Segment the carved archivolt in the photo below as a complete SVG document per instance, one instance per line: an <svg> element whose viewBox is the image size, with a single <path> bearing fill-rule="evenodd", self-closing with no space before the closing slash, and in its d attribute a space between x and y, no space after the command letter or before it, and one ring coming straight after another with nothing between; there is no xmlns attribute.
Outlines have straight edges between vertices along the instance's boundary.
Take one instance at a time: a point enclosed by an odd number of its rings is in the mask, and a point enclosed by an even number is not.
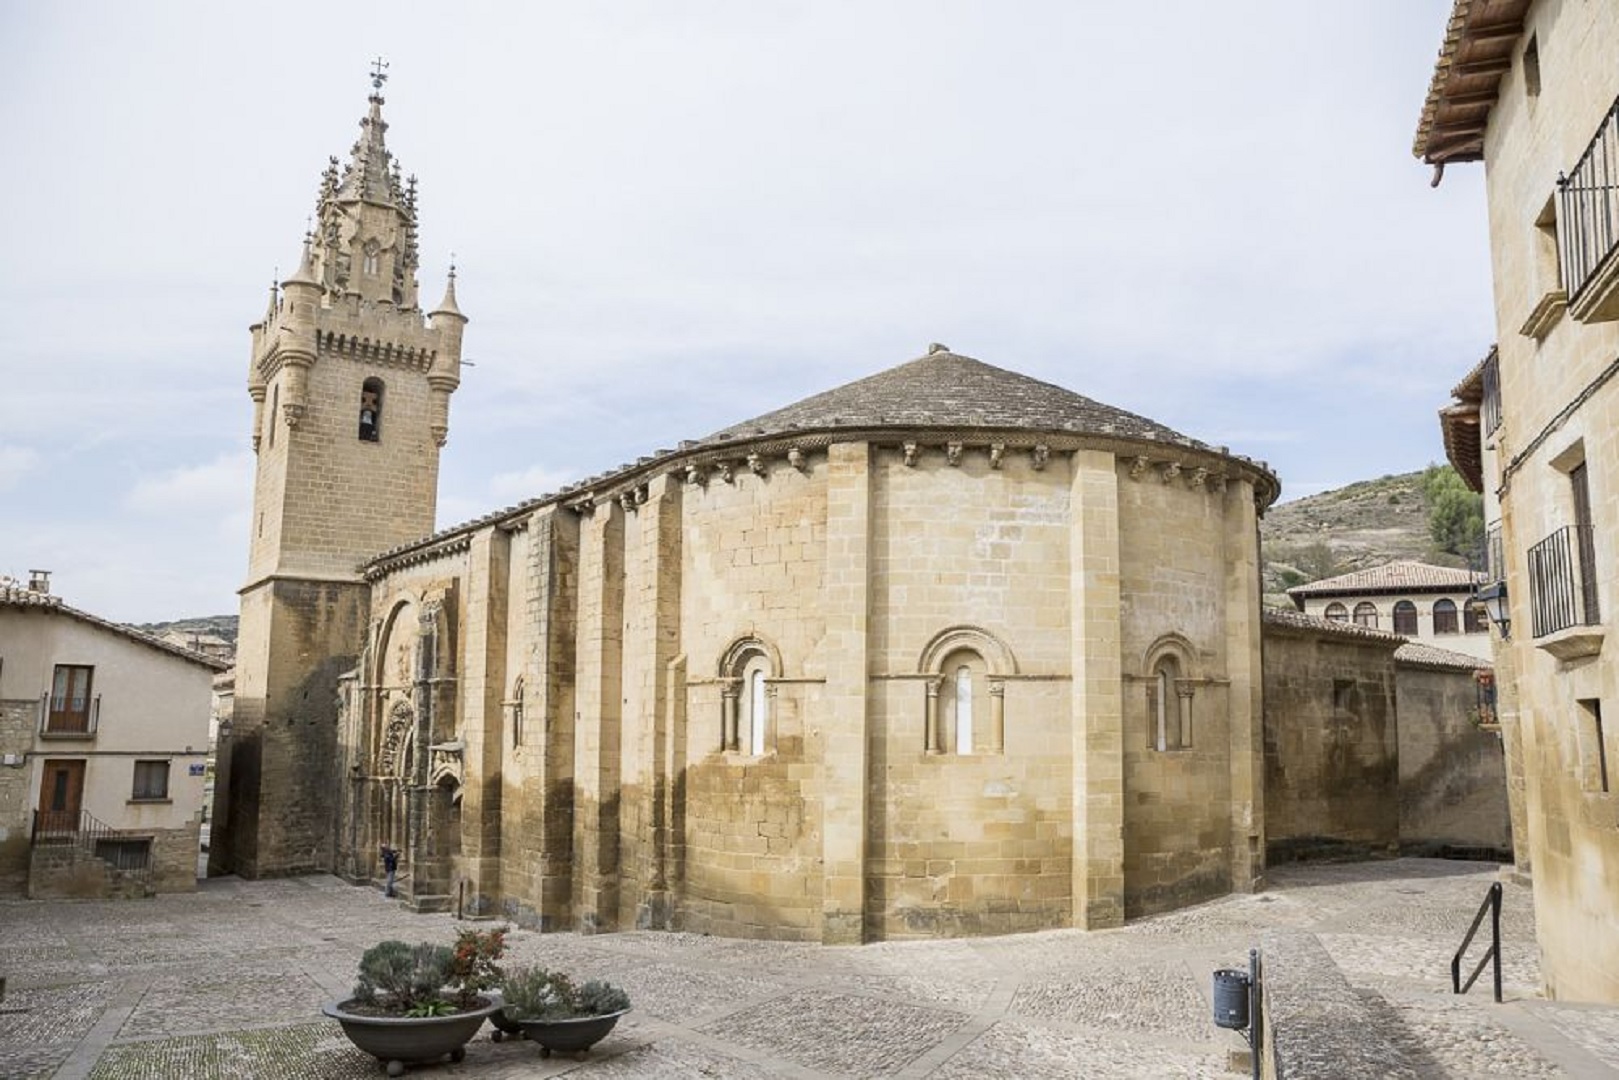
<svg viewBox="0 0 1619 1080"><path fill-rule="evenodd" d="M740 678L749 657L753 655L762 655L766 657L773 677L780 677L783 671L779 650L772 644L757 636L751 635L736 640L727 648L720 660L717 675L722 678Z"/></svg>
<svg viewBox="0 0 1619 1080"><path fill-rule="evenodd" d="M991 675L1000 676L1016 674L1018 670L1015 658L1008 646L997 637L983 628L967 625L961 625L945 629L931 639L921 654L918 669L918 674L937 675L941 673L943 660L958 649L970 649L983 657Z"/></svg>
<svg viewBox="0 0 1619 1080"><path fill-rule="evenodd" d="M1194 663L1198 654L1196 648L1188 638L1176 632L1170 632L1161 636L1152 643L1144 654L1144 664L1141 670L1144 676L1151 677L1166 656L1174 658L1180 671L1188 678L1195 676Z"/></svg>
<svg viewBox="0 0 1619 1080"><path fill-rule="evenodd" d="M398 701L392 708L378 755L376 774L382 776L398 776L398 766L402 758L402 751L410 739L414 718L414 711L407 701Z"/></svg>

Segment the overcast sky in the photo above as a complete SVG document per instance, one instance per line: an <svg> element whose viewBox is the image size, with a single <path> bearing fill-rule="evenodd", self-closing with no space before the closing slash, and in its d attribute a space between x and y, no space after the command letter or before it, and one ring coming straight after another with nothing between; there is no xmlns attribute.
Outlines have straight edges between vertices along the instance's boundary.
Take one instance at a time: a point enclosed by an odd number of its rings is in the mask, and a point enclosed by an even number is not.
<svg viewBox="0 0 1619 1080"><path fill-rule="evenodd" d="M369 59L385 56L389 149L420 182L423 299L436 301L453 250L469 358L442 461L439 524L444 527L923 354L929 342L1049 381L1273 464L1287 499L1443 459L1435 412L1492 339L1481 166L1453 168L1437 192L1409 147L1452 0L922 2L405 4L0 3L0 200L6 223L0 266L0 574L48 567L65 602L122 621L233 613L245 574L251 483L247 326L261 316L272 276L291 272L328 154L346 158L367 103Z"/></svg>

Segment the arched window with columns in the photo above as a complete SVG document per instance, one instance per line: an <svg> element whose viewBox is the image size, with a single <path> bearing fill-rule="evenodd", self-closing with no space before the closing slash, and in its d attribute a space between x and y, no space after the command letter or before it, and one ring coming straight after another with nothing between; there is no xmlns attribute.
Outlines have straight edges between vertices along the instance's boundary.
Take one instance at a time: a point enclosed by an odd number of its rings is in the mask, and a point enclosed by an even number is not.
<svg viewBox="0 0 1619 1080"><path fill-rule="evenodd" d="M1190 644L1178 635L1167 635L1147 651L1146 683L1147 703L1147 744L1149 749L1162 752L1190 749L1193 743L1194 693L1196 682L1191 677L1190 657L1194 654Z"/></svg>
<svg viewBox="0 0 1619 1080"><path fill-rule="evenodd" d="M1015 660L1006 645L982 628L958 625L937 634L923 651L918 673L924 677L925 695L922 749L927 754L965 756L1002 753L1005 743L1005 690L1007 678L1016 672Z"/></svg>
<svg viewBox="0 0 1619 1080"><path fill-rule="evenodd" d="M773 647L759 638L752 636L735 641L720 660L719 670L721 687L720 748L723 752L759 757L774 753L776 745L774 709L776 691L774 680L780 676L780 656Z"/></svg>

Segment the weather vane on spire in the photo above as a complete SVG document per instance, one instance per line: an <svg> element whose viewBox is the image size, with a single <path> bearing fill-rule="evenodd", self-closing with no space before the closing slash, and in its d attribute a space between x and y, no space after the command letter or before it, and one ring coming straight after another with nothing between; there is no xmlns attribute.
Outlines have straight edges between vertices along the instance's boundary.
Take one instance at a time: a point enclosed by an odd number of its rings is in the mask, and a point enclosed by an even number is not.
<svg viewBox="0 0 1619 1080"><path fill-rule="evenodd" d="M380 57L375 58L372 64L371 79L374 90L379 93L389 76L385 72L390 65Z"/></svg>

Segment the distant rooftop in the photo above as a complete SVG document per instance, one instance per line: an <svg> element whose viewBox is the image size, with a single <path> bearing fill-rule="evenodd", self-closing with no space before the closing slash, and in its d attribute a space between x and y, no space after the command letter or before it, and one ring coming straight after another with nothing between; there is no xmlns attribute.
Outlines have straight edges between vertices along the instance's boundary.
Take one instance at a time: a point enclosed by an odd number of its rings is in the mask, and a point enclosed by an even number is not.
<svg viewBox="0 0 1619 1080"><path fill-rule="evenodd" d="M1267 627L1286 632L1321 635L1361 641L1370 644L1380 644L1391 647L1398 646L1407 640L1402 636L1348 622L1335 621L1286 609L1265 608L1262 613L1263 624Z"/></svg>
<svg viewBox="0 0 1619 1080"><path fill-rule="evenodd" d="M1468 671L1493 668L1491 662L1484 659L1418 642L1408 642L1395 651L1394 657L1397 663L1409 666L1437 670Z"/></svg>
<svg viewBox="0 0 1619 1080"><path fill-rule="evenodd" d="M1293 587L1286 592L1292 598L1359 595L1396 592L1464 592L1484 583L1483 575L1474 571L1434 565L1411 560L1397 560L1383 565Z"/></svg>

